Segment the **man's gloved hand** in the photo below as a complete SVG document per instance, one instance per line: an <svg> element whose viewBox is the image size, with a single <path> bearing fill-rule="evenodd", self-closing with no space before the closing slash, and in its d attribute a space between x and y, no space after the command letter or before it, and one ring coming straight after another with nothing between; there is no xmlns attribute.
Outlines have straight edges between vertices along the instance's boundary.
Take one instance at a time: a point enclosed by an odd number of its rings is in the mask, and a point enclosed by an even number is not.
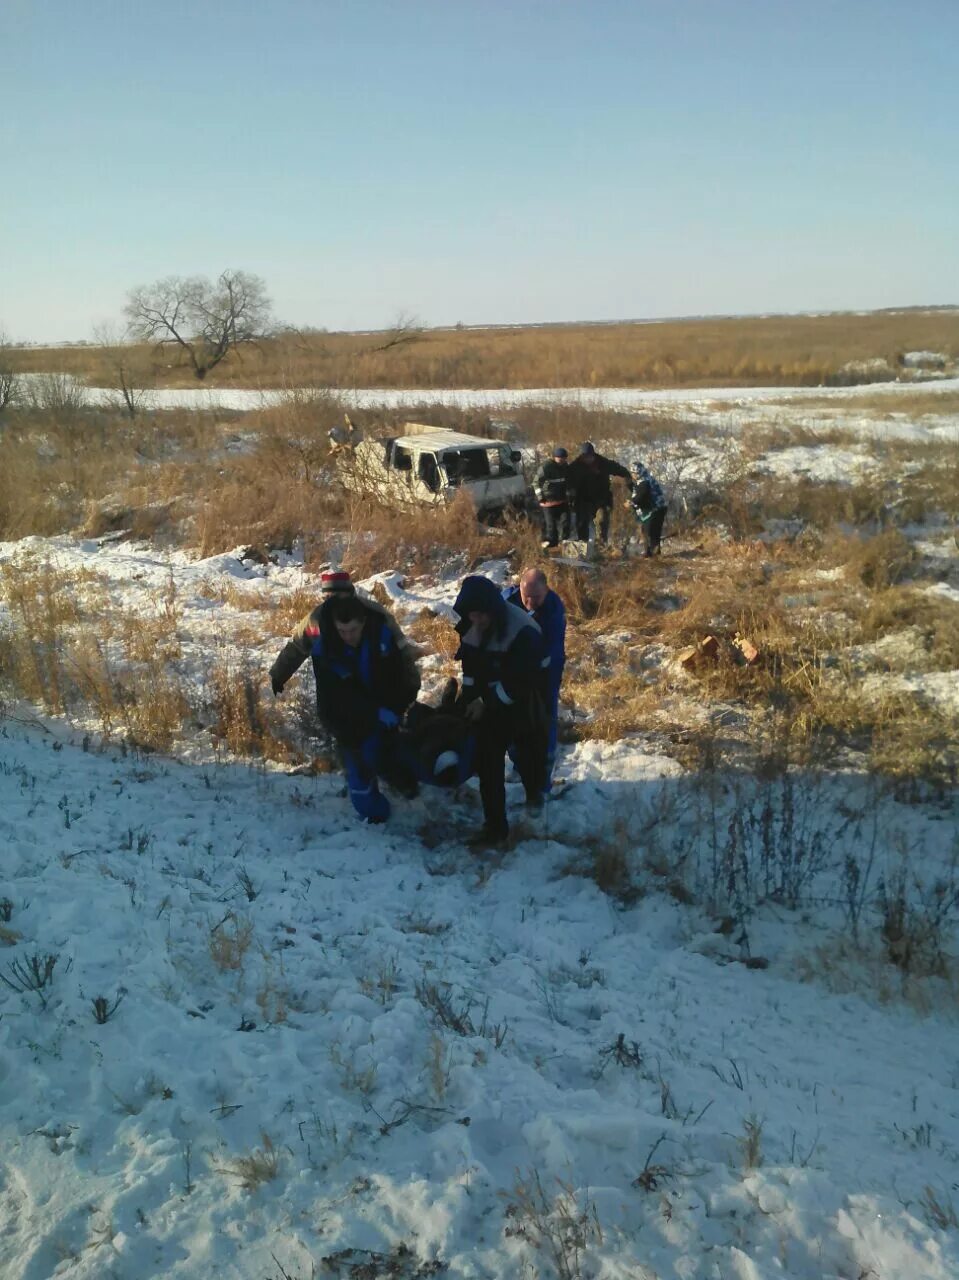
<svg viewBox="0 0 959 1280"><path fill-rule="evenodd" d="M275 697L279 697L282 692L284 685L276 676L271 676L271 683L272 691Z"/></svg>
<svg viewBox="0 0 959 1280"><path fill-rule="evenodd" d="M400 722L399 716L389 708L381 707L378 711L378 720L384 727L392 729L397 727Z"/></svg>
<svg viewBox="0 0 959 1280"><path fill-rule="evenodd" d="M485 708L482 698L477 698L467 704L465 708L464 717L472 723L476 723L482 718Z"/></svg>

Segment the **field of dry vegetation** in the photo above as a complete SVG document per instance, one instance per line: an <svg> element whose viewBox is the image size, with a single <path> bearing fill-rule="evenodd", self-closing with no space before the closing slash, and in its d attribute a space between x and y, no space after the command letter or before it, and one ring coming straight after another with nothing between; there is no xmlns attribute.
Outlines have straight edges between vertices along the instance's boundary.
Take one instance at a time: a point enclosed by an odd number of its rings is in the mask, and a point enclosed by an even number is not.
<svg viewBox="0 0 959 1280"><path fill-rule="evenodd" d="M856 362L885 361L892 376L905 352L927 349L959 360L959 310L916 310L865 313L672 320L663 322L553 325L492 328L404 329L379 333L335 333L289 330L231 357L212 372L204 385L273 388L321 386L328 387L468 388L473 387L681 387L743 385L815 385L874 380L875 374L861 376L843 367ZM118 351L86 346L56 349L22 349L13 353L19 371L63 371L104 387L118 384ZM196 386L191 371L171 347L156 353L136 347L122 354L128 374L145 385Z"/></svg>
<svg viewBox="0 0 959 1280"><path fill-rule="evenodd" d="M767 473L755 465L767 451L806 443L803 433L773 424L744 441L692 432L681 420L558 408L522 412L516 431L533 443L590 436L623 451L641 448L672 494L667 555L651 564L629 555L627 512L615 513L612 556L592 569L554 565L551 578L568 606L571 624L563 733L568 741L646 733L657 748L695 767L728 758L772 768L792 762L853 762L911 789L943 789L956 781L958 742L949 709L930 697L920 677L959 668L959 629L955 599L935 590L956 560L950 532L959 516L959 456L953 445L876 441L865 447L872 468L846 481L814 482ZM9 410L0 423L0 540L64 534L99 540L148 540L159 552L208 557L248 546L260 558L301 546L307 570L340 562L358 578L395 568L414 581L462 575L493 558L507 558L516 570L539 557L539 532L523 517L491 530L478 527L468 506L400 515L343 492L330 479L326 429L342 410L328 394L245 415L169 411L135 418L104 410ZM132 608L93 573L75 574L58 567L47 543L24 542L6 550L0 580L0 674L7 692L142 748L168 750L192 732L210 733L217 750L289 761L324 755L315 741L306 693L293 717L270 700L263 672L294 620L314 603L310 590L279 597L254 593L231 579L211 583L205 595L229 612L229 624L212 651L195 635L173 579ZM426 610L408 625L416 641L433 654L432 675L453 673L449 624ZM716 654L683 668L676 658L711 634ZM443 413L444 422L485 431L485 418ZM760 655L747 665L735 645L746 636ZM693 465L708 443L712 451L707 471ZM851 443L838 427L824 447ZM929 552L930 543L946 547L945 559Z"/></svg>

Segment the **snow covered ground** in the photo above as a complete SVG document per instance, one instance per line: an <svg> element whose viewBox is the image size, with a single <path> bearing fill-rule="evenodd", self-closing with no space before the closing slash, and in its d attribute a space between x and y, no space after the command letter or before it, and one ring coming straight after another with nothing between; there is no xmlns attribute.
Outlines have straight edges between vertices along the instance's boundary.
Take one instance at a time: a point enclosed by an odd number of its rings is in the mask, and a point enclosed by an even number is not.
<svg viewBox="0 0 959 1280"><path fill-rule="evenodd" d="M431 792L403 806L385 829L357 827L336 775L307 778L216 762L195 743L174 759L125 755L55 724L8 718L0 729L0 830L5 929L0 971L16 984L32 957L57 959L41 993L0 989L0 1272L6 1277L265 1277L329 1275L428 1275L441 1262L451 1275L706 1278L911 1276L943 1280L959 1270L957 1237L935 1225L938 1209L948 1218L959 1175L959 1030L949 989L931 982L932 1017L895 998L896 974L869 950L829 960L841 934L839 914L762 907L728 935L711 914L657 889L625 908L575 872L603 845L625 845L632 860L687 857L709 879L702 821L682 769L643 740L580 744L561 761L569 788L497 867L475 862L461 844L479 820L476 792ZM247 566L227 554L197 562L142 546L61 539L0 546L0 560L40 547L68 572L91 571L130 608L140 609L173 579L182 606L183 670L198 672L212 638L242 615L242 606L213 603L217 581L280 599L306 577L296 564ZM932 877L949 867L951 828L941 815L884 801L873 876L892 877L906 843ZM379 576L403 615L450 605L456 582L421 583L408 592L394 572ZM854 775L808 801L824 828L869 799ZM848 845L834 835L817 894L835 902ZM121 997L113 1015L98 1024L93 1001ZM824 975L847 971L849 991L837 995ZM260 657L267 663L278 642L265 636Z"/></svg>
<svg viewBox="0 0 959 1280"><path fill-rule="evenodd" d="M9 704L0 725L0 1275L4 1280L197 1278L426 1277L641 1280L950 1280L959 1274L959 1025L954 984L945 977L907 983L884 956L873 896L903 875L929 909L957 876L954 807L899 803L857 773L795 775L774 804L769 849L810 855L778 870L805 877L796 909L779 890L730 917L705 905L729 877L764 874L756 843L764 783L730 773L706 790L649 735L564 747L559 771L569 786L539 820L526 817L511 786L516 848L493 862L474 859L462 844L481 819L475 787L399 800L386 827L358 826L336 774L304 777L228 761L196 725L166 758L101 745L90 723L70 726ZM110 607L146 618L175 597L179 676L198 687L211 654L227 642L264 672L284 638L272 615L288 598L318 585L294 555L255 565L228 554L203 558L109 537L32 539L0 544L0 565L47 560ZM867 431L859 448L788 446L755 461L757 467L824 480L855 475L872 465ZM958 706L955 673L882 670L899 652L886 640L848 652L868 681L905 683L946 708ZM375 577L406 622L425 608L447 617L458 584L451 576L407 582L393 565ZM942 578L922 589L955 605L955 540L933 526L909 536ZM616 896L599 891L595 859L625 859L636 893ZM718 439L764 392L720 409L695 392ZM738 868L716 863L716 848L733 849L734 814L752 814ZM711 466L713 444L689 441L680 467ZM437 655L423 662L428 691L442 676ZM297 692L308 703L311 677L304 668ZM479 566L500 581L503 561Z"/></svg>
<svg viewBox="0 0 959 1280"><path fill-rule="evenodd" d="M247 1277L332 1274L410 1249L409 1270L355 1270L354 1275L429 1275L413 1266L436 1260L459 1276L574 1275L613 1277L953 1277L959 1268L957 1237L929 1225L929 1192L947 1207L959 1164L959 1028L954 1021L796 981L797 963L827 937L781 908L764 909L751 925L752 953L770 959L766 970L745 967L741 941L715 932L715 920L660 893L619 909L589 880L563 874L591 832L602 838L614 813L637 816L679 784L676 765L635 748L580 747L564 765L574 786L499 868L477 866L454 837L475 815L475 800L418 799L375 832L353 823L336 778L300 779L238 766L202 766L83 750L68 734L8 722L3 726L0 817L9 936L2 972L34 955L57 957L42 993L0 996L0 1268L6 1277ZM946 833L904 811L884 813L939 849ZM580 1237L578 1269L564 1273L550 1262L550 1231L557 1249ZM429 1006L445 997L460 1029L444 1028ZM92 1002L120 998L113 1016L99 1025ZM541 1224L522 1207L539 1177Z"/></svg>

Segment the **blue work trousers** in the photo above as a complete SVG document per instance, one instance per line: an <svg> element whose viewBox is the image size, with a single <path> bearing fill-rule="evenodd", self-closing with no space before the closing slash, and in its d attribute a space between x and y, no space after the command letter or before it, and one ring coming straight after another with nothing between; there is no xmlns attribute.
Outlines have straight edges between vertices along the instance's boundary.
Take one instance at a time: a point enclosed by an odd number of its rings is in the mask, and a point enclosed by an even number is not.
<svg viewBox="0 0 959 1280"><path fill-rule="evenodd" d="M345 770L350 799L357 814L366 821L383 822L390 816L390 802L379 790L377 775L381 767L385 746L385 731L378 729L364 740L358 747L341 747L341 754Z"/></svg>

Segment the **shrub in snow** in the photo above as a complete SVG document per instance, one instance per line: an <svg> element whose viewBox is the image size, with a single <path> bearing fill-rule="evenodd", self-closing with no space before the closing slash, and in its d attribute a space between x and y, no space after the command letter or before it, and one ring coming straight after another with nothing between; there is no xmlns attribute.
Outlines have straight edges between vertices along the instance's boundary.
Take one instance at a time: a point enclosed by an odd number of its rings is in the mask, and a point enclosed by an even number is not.
<svg viewBox="0 0 959 1280"><path fill-rule="evenodd" d="M42 954L38 951L23 961L17 960L10 963L8 974L0 973L0 980L11 989L22 994L35 993L38 997L42 1007L46 1008L49 996L46 990L52 981L55 968L59 959L59 954Z"/></svg>
<svg viewBox="0 0 959 1280"><path fill-rule="evenodd" d="M894 381L897 377L897 370L884 358L874 358L847 362L827 379L827 385L840 386L850 386L880 382Z"/></svg>
<svg viewBox="0 0 959 1280"><path fill-rule="evenodd" d="M938 371L944 370L949 362L947 356L942 353L926 351L905 352L900 358L901 365L905 368Z"/></svg>

